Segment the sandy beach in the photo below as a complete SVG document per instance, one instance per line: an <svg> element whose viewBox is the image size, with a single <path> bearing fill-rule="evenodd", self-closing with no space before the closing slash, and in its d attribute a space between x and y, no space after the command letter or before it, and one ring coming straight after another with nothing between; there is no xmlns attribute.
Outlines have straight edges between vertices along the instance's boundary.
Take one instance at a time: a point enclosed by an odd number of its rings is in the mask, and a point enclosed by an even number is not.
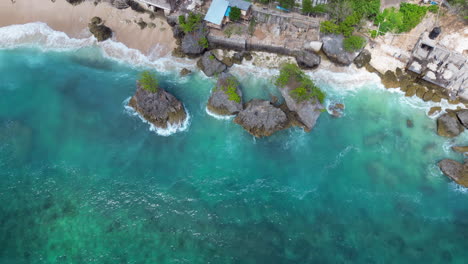
<svg viewBox="0 0 468 264"><path fill-rule="evenodd" d="M88 29L88 24L92 17L97 16L102 18L106 25L112 29L114 33L113 40L123 43L130 48L140 50L142 53L151 57L157 57L166 55L171 52L176 45L176 42L172 35L172 30L164 18L158 17L151 19L148 14L141 14L129 8L122 10L117 9L106 3L101 3L95 6L93 3L88 1L76 6L71 5L64 0L57 0L53 2L50 0L17 0L13 3L9 0L2 0L0 3L0 27L18 24L24 24L34 22L43 22L53 29L58 31L65 32L69 37L76 38L86 38L92 36ZM141 19L147 23L153 23L156 25L153 29L148 27L142 30L136 23Z"/></svg>

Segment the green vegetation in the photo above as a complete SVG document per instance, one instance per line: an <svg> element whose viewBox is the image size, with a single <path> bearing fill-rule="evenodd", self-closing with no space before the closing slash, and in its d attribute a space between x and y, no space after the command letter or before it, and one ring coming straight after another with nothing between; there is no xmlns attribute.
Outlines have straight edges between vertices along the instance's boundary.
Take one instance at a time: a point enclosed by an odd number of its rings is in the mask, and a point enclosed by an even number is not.
<svg viewBox="0 0 468 264"><path fill-rule="evenodd" d="M158 81L156 77L153 73L151 73L148 71L143 71L140 76L139 83L143 89L147 91L152 93L156 93L158 90Z"/></svg>
<svg viewBox="0 0 468 264"><path fill-rule="evenodd" d="M232 6L234 7L231 7L229 15L229 19L232 21L236 21L240 20L241 16L241 11L238 7Z"/></svg>
<svg viewBox="0 0 468 264"><path fill-rule="evenodd" d="M316 7L312 6L312 0L303 0L302 3L302 11L304 14L319 13L325 13L327 10L326 5L322 4L321 4L314 6Z"/></svg>
<svg viewBox="0 0 468 264"><path fill-rule="evenodd" d="M256 17L252 17L249 23L248 32L252 37L254 34L257 23L256 19L254 18Z"/></svg>
<svg viewBox="0 0 468 264"><path fill-rule="evenodd" d="M215 58L215 57L212 53L209 57L210 60L214 60Z"/></svg>
<svg viewBox="0 0 468 264"><path fill-rule="evenodd" d="M287 9L291 9L293 6L294 8L295 0L279 0L279 2L280 6Z"/></svg>
<svg viewBox="0 0 468 264"><path fill-rule="evenodd" d="M228 97L228 99L237 103L239 103L241 102L241 98L237 93L237 88L239 85L238 81L234 77L230 77L226 79L224 84L221 87L221 88Z"/></svg>
<svg viewBox="0 0 468 264"><path fill-rule="evenodd" d="M290 91L290 95L299 102L305 101L310 99L315 98L321 103L323 103L326 95L321 89L317 87L311 79L295 64L286 64L281 67L280 74L275 83L278 86L283 87L292 82L298 83L298 86L294 89Z"/></svg>
<svg viewBox="0 0 468 264"><path fill-rule="evenodd" d="M208 48L209 47L209 43L207 38L205 37L203 37L199 39L198 44L204 48Z"/></svg>
<svg viewBox="0 0 468 264"><path fill-rule="evenodd" d="M453 7L452 10L454 11L467 21L468 19L468 1L466 0L448 0L448 1L452 6Z"/></svg>
<svg viewBox="0 0 468 264"><path fill-rule="evenodd" d="M409 31L418 25L426 14L428 7L414 4L401 3L399 11L393 8L386 9L381 13L377 16L374 22L375 25L380 25L379 33L382 35L388 32L392 32L401 33Z"/></svg>
<svg viewBox="0 0 468 264"><path fill-rule="evenodd" d="M203 18L201 14L197 14L190 12L187 19L186 20L185 15L183 15L179 16L179 23L184 33L189 33L195 31L201 24Z"/></svg>
<svg viewBox="0 0 468 264"><path fill-rule="evenodd" d="M343 43L343 47L346 51L350 51L350 52L358 50L364 47L366 40L362 37L354 35L344 39Z"/></svg>

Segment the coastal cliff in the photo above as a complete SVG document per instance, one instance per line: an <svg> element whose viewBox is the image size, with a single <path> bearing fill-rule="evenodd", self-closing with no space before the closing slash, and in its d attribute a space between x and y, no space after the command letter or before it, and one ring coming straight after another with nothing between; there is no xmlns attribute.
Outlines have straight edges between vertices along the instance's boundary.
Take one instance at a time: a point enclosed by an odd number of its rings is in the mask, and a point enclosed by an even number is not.
<svg viewBox="0 0 468 264"><path fill-rule="evenodd" d="M187 119L187 114L183 105L178 99L168 92L159 87L154 91L149 91L148 89L144 89L141 83L137 81L137 89L135 94L129 102L129 105L150 123L159 128L165 129L169 126L180 125Z"/></svg>

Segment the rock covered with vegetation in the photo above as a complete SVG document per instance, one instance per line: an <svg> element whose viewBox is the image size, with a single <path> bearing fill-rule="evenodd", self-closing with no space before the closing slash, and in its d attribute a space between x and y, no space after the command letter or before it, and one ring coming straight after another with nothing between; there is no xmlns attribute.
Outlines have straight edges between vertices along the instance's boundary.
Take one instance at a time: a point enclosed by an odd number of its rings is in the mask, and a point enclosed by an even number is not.
<svg viewBox="0 0 468 264"><path fill-rule="evenodd" d="M104 41L112 37L112 31L109 27L105 26L101 18L97 17L93 17L88 25L90 31L95 37L98 41Z"/></svg>
<svg viewBox="0 0 468 264"><path fill-rule="evenodd" d="M223 72L227 69L227 67L223 62L219 61L216 57L211 51L206 51L203 56L198 60L197 65L205 74L209 77L219 74Z"/></svg>
<svg viewBox="0 0 468 264"><path fill-rule="evenodd" d="M130 100L129 105L139 113L146 120L158 128L166 128L170 125L180 125L187 119L187 114L183 105L178 99L159 86L155 76L148 72L143 72L140 79L137 83L137 90L135 94Z"/></svg>
<svg viewBox="0 0 468 264"><path fill-rule="evenodd" d="M437 132L440 136L452 138L457 136L463 132L465 127L461 124L456 112L449 112L447 113L442 115L438 118L437 123Z"/></svg>
<svg viewBox="0 0 468 264"><path fill-rule="evenodd" d="M317 120L322 112L325 110L322 104L325 99L325 93L313 83L313 82L296 64L286 64L280 69L280 74L276 81L276 84L285 100L287 106L290 111L297 113L298 119L305 127L306 132L312 130L315 125Z"/></svg>
<svg viewBox="0 0 468 264"><path fill-rule="evenodd" d="M444 159L438 163L438 165L442 172L451 179L457 183L465 187L468 187L468 165L467 163L463 164L453 160L448 159Z"/></svg>
<svg viewBox="0 0 468 264"><path fill-rule="evenodd" d="M364 45L362 44L358 50L354 51L349 51L345 50L343 40L344 42L344 37L341 35L335 35L327 35L322 38L323 44L322 48L324 52L330 60L336 63L347 66L351 64L356 58L360 53Z"/></svg>
<svg viewBox="0 0 468 264"><path fill-rule="evenodd" d="M181 40L181 51L188 55L198 55L203 53L207 49L209 45L208 41L206 37L208 33L208 29L204 26L202 15L198 14L190 13L187 17L184 15L179 16L179 26L183 33L183 36ZM177 32L177 35L181 35L181 32ZM176 35L176 32L173 33Z"/></svg>
<svg viewBox="0 0 468 264"><path fill-rule="evenodd" d="M251 134L256 137L262 137L269 136L276 132L285 128L288 126L288 119L286 113L279 108L274 106L271 102L264 100L257 100L252 100L247 103L245 109L240 112L234 120L234 122L240 125L247 131Z"/></svg>
<svg viewBox="0 0 468 264"><path fill-rule="evenodd" d="M219 115L234 115L240 112L243 108L242 91L240 85L238 81L235 77L230 74L226 73L221 73L216 85L213 89L207 105L209 111Z"/></svg>

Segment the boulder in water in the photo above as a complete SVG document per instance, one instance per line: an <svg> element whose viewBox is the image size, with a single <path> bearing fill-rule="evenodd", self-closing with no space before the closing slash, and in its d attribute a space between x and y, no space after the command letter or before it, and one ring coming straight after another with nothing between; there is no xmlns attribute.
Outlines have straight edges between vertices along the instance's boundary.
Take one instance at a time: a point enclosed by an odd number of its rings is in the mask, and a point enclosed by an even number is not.
<svg viewBox="0 0 468 264"><path fill-rule="evenodd" d="M438 163L438 165L442 172L457 183L465 187L468 187L468 168L467 164L463 164L453 160L448 159L444 159Z"/></svg>
<svg viewBox="0 0 468 264"><path fill-rule="evenodd" d="M252 100L247 103L245 109L240 112L234 120L234 122L240 125L251 134L256 137L260 137L269 136L276 132L285 128L288 126L288 120L287 116L281 109L276 107L269 101L261 100L255 99L257 100Z"/></svg>
<svg viewBox="0 0 468 264"><path fill-rule="evenodd" d="M461 124L455 112L451 112L444 114L438 118L437 123L437 133L441 136L452 138L457 136L463 132L464 128Z"/></svg>
<svg viewBox="0 0 468 264"><path fill-rule="evenodd" d="M453 146L452 149L453 150L460 153L468 153L468 146Z"/></svg>
<svg viewBox="0 0 468 264"><path fill-rule="evenodd" d="M366 49L364 49L356 58L354 61L354 64L359 68L361 68L365 66L370 62L371 58L371 52Z"/></svg>
<svg viewBox="0 0 468 264"><path fill-rule="evenodd" d="M242 97L242 92L239 83L235 77L230 74L226 73L221 73L221 74L216 85L213 89L207 105L208 109L212 112L218 115L234 115L240 112L243 108Z"/></svg>
<svg viewBox="0 0 468 264"><path fill-rule="evenodd" d="M458 118L463 126L468 129L468 109L464 109L456 112Z"/></svg>
<svg viewBox="0 0 468 264"><path fill-rule="evenodd" d="M155 126L164 129L171 125L181 125L187 119L187 114L183 105L178 99L168 92L161 88L158 88L156 92L152 92L145 89L137 82L137 90L135 94L130 100L129 105L139 113L144 118Z"/></svg>
<svg viewBox="0 0 468 264"><path fill-rule="evenodd" d="M209 77L210 77L214 75L219 74L227 69L227 66L216 58L216 57L211 51L207 51L198 61L197 64L202 71Z"/></svg>

